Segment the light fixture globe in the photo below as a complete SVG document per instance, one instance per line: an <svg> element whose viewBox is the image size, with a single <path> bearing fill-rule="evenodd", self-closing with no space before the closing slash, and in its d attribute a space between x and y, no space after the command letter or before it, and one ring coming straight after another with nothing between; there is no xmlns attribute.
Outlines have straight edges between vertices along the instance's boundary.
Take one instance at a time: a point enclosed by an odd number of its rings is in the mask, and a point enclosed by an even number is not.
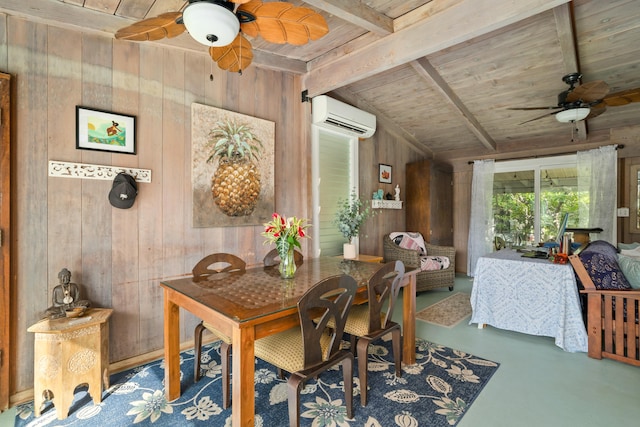
<svg viewBox="0 0 640 427"><path fill-rule="evenodd" d="M240 24L238 19L235 14L224 5L224 3L202 1L200 2L190 3L185 9L182 16L185 27L191 36L198 42L204 45L209 46L219 47L228 45L233 42L239 32Z"/></svg>
<svg viewBox="0 0 640 427"><path fill-rule="evenodd" d="M558 112L555 116L558 122L565 123L571 122L575 122L583 120L588 116L590 112L590 108L584 107L579 107L577 108L572 108Z"/></svg>

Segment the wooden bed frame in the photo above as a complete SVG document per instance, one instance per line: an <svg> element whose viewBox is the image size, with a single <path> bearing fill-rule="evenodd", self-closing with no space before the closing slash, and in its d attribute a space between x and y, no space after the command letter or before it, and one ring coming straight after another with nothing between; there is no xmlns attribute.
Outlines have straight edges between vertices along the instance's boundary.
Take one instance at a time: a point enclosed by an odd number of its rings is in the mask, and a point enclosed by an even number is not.
<svg viewBox="0 0 640 427"><path fill-rule="evenodd" d="M585 289L579 292L587 295L587 316L588 356L597 359L608 358L640 367L640 327L637 320L640 315L640 290L597 290L591 278L577 255L570 255L569 260Z"/></svg>

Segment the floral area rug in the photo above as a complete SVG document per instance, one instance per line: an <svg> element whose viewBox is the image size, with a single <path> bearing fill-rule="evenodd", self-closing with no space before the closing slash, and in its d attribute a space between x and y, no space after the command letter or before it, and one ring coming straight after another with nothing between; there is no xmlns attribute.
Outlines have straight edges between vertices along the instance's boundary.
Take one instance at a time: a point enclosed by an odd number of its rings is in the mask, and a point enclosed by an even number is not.
<svg viewBox="0 0 640 427"><path fill-rule="evenodd" d="M417 313L416 318L420 320L440 326L451 328L455 326L463 320L472 314L472 308L470 302L470 294L459 292L444 299L425 308Z"/></svg>
<svg viewBox="0 0 640 427"><path fill-rule="evenodd" d="M360 389L357 374L357 360L354 366L354 419L346 418L341 369L331 370L306 384L301 400L301 425L317 427L352 426L380 427L455 426L498 368L497 363L426 341L417 340L417 364L403 367L402 377L395 377L393 359L389 342L380 341L370 346L368 403L365 408L360 405ZM164 396L164 361L159 360L111 376L111 387L103 393L103 401L95 406L84 388L77 388L68 418L58 421L55 407L47 401L40 417L34 418L32 402L18 406L15 426L182 426L231 426L231 408L223 410L221 406L221 375L219 341L204 347L202 355L204 375L197 384L193 382L193 350L182 352L180 357L182 396L175 401L167 402ZM286 381L278 378L275 368L256 359L255 374L256 400L256 427L288 426Z"/></svg>

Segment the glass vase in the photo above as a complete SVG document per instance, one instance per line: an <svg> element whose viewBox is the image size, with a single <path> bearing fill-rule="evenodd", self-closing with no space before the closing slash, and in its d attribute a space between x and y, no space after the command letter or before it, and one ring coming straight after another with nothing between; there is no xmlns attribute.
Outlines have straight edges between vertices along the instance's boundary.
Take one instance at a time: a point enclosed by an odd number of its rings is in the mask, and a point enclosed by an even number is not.
<svg viewBox="0 0 640 427"><path fill-rule="evenodd" d="M297 267L296 266L294 258L294 249L291 245L286 252L280 254L280 263L278 268L282 278L287 279L293 278Z"/></svg>

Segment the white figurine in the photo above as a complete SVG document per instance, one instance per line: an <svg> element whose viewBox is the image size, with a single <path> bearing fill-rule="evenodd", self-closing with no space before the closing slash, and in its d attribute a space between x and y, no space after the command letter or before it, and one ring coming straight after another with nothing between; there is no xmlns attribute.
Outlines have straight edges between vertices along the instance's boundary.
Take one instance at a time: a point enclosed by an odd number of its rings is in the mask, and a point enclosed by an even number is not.
<svg viewBox="0 0 640 427"><path fill-rule="evenodd" d="M399 185L396 185L395 190L395 199L396 201L400 201L400 190Z"/></svg>

